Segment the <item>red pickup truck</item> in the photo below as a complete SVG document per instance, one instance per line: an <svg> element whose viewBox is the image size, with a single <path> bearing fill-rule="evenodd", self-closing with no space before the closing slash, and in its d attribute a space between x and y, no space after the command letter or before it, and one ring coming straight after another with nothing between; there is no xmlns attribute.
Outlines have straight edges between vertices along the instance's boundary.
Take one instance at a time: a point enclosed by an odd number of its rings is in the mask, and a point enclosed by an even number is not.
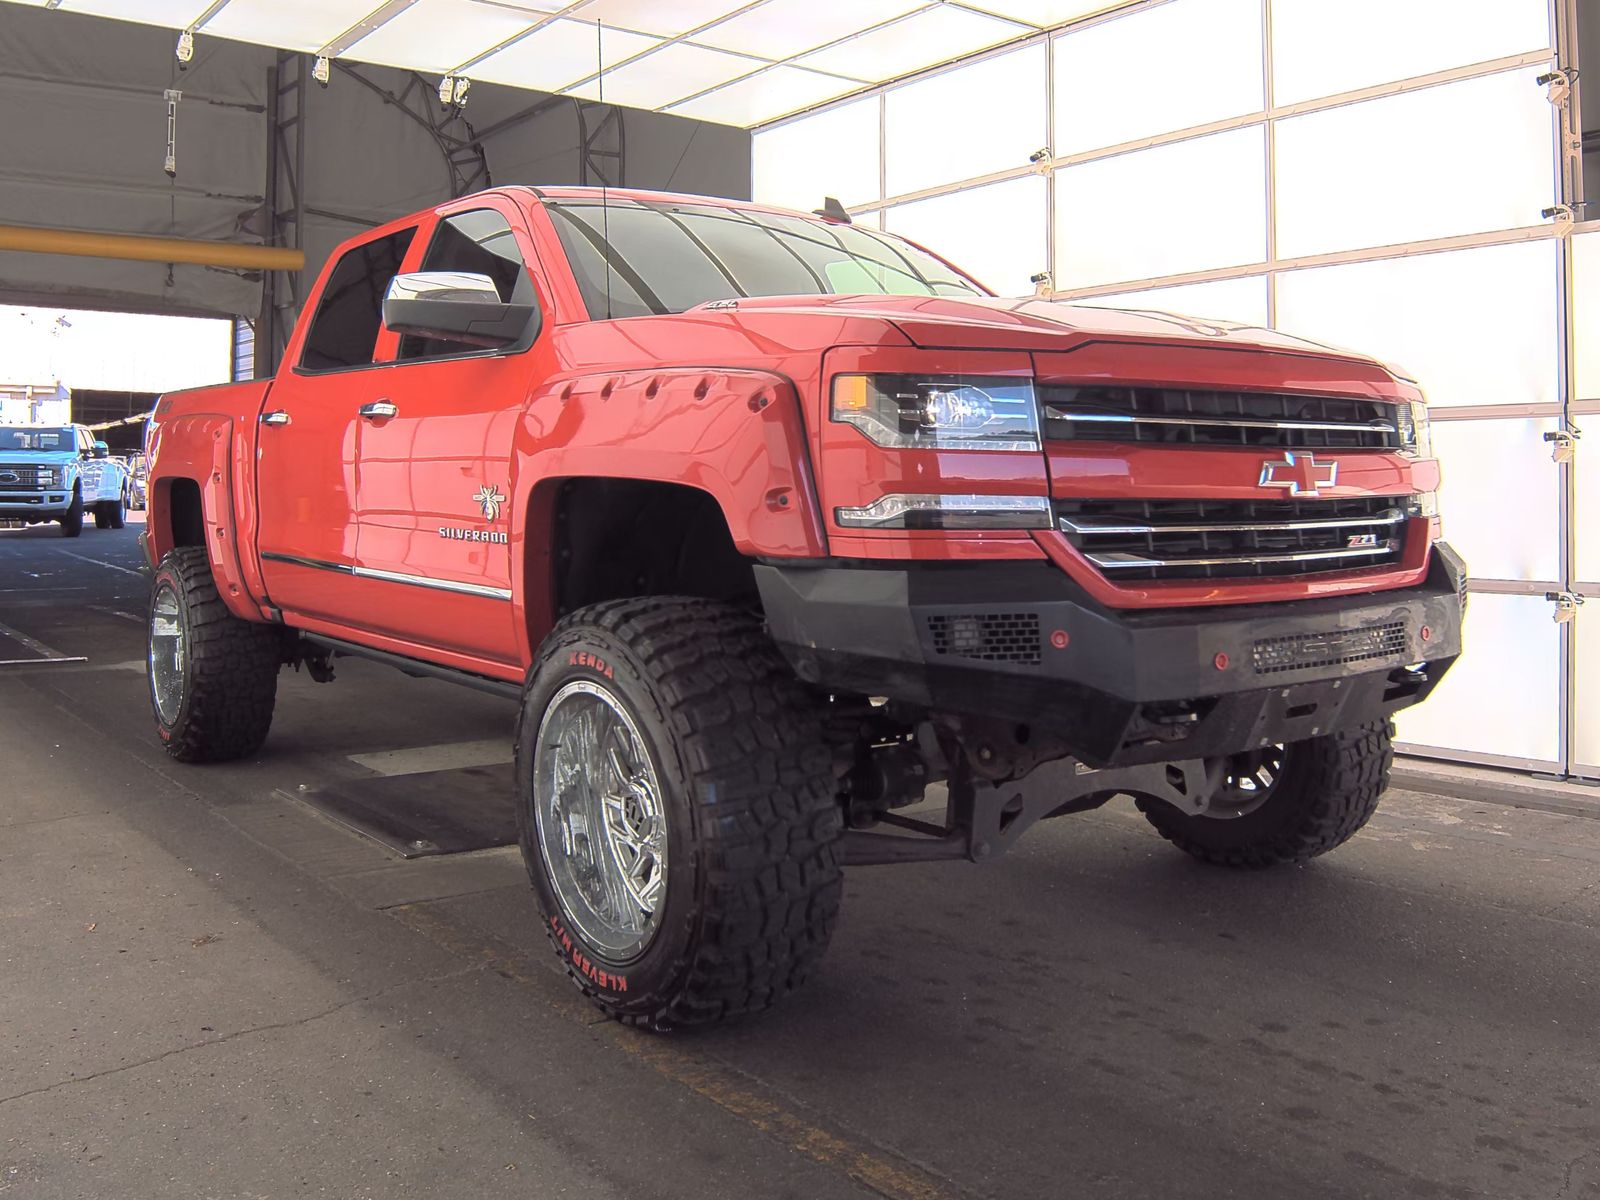
<svg viewBox="0 0 1600 1200"><path fill-rule="evenodd" d="M1466 571L1440 537L1426 412L1415 384L1370 359L1267 331L1171 316L997 297L937 255L871 228L744 203L632 191L509 187L464 198L363 234L340 247L311 291L276 378L164 396L149 427L150 686L157 731L174 757L191 763L256 754L268 734L279 668L293 663L329 679L334 656L362 655L520 700L515 749L521 849L553 944L577 984L613 1016L656 1029L763 1008L802 980L829 940L841 899L841 864L988 857L1036 822L1130 795L1159 833L1201 860L1246 867L1304 860L1343 843L1368 819L1387 783L1394 711L1424 699L1458 655Z"/></svg>

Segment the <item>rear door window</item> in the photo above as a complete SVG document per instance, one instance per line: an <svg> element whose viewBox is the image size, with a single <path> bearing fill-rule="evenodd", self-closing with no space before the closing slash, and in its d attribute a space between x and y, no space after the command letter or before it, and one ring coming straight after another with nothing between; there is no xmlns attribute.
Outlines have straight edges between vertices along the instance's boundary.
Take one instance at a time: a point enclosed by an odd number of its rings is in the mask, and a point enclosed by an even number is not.
<svg viewBox="0 0 1600 1200"><path fill-rule="evenodd" d="M307 335L299 366L305 371L316 372L347 369L371 364L382 322L382 304L392 278L398 273L416 229L408 228L347 250L330 273Z"/></svg>

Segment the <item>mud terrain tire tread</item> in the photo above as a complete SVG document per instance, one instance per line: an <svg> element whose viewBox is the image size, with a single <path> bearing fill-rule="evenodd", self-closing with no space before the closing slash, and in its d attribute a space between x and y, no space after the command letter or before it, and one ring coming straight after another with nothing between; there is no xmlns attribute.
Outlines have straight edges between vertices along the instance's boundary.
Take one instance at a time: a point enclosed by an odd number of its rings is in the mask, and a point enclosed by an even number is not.
<svg viewBox="0 0 1600 1200"><path fill-rule="evenodd" d="M84 505L81 493L75 489L72 504L65 514L58 519L62 537L75 538L81 535L84 519Z"/></svg>
<svg viewBox="0 0 1600 1200"><path fill-rule="evenodd" d="M154 584L170 576L187 611L188 681L183 705L171 729L163 728L158 712L155 716L169 756L187 763L223 762L246 757L258 751L268 735L273 717L278 672L282 661L282 631L276 626L241 619L228 610L214 583L205 547L180 547L168 553L156 570Z"/></svg>
<svg viewBox="0 0 1600 1200"><path fill-rule="evenodd" d="M668 913L673 913L672 887L695 883L691 905L675 924L693 931L671 947L673 956L650 973L666 982L649 993L607 994L574 968L571 951L548 919L544 926L571 979L597 1005L620 1022L657 1031L715 1022L765 1009L799 986L822 956L834 931L843 891L837 847L842 821L831 757L822 734L821 708L782 659L757 616L729 605L688 597L646 597L598 603L570 614L550 632L530 674L517 731L518 822L530 875L544 870L532 814L532 745L542 714L529 704L572 677L565 663L574 644L593 646L596 632L629 659L659 707L659 713L631 710L662 756L677 761L657 764L666 791L674 780L687 782L689 823L669 856ZM535 891L550 918L550 893L535 880ZM670 935L664 923L645 959Z"/></svg>
<svg viewBox="0 0 1600 1200"><path fill-rule="evenodd" d="M1388 786L1393 754L1394 725L1386 720L1294 744L1283 775L1263 807L1233 820L1186 815L1165 802L1140 799L1135 803L1159 834L1197 859L1215 865L1249 869L1304 862L1341 846L1367 823Z"/></svg>

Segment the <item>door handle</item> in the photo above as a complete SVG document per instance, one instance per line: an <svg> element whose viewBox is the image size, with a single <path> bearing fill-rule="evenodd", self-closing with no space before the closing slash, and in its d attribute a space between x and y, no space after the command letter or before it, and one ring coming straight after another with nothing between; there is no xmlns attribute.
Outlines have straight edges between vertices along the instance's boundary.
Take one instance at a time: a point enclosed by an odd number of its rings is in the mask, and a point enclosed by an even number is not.
<svg viewBox="0 0 1600 1200"><path fill-rule="evenodd" d="M285 410L277 410L263 413L260 418L260 424L277 427L286 426L291 423L290 414Z"/></svg>
<svg viewBox="0 0 1600 1200"><path fill-rule="evenodd" d="M360 416L370 420L392 418L398 415L399 410L397 405L387 400L379 400L361 406L358 411Z"/></svg>

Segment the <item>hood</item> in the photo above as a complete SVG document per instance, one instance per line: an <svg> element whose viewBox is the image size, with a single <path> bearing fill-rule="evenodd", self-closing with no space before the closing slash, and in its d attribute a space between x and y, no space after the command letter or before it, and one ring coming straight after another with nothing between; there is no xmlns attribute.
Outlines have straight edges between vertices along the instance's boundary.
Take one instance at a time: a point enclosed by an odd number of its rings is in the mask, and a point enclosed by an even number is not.
<svg viewBox="0 0 1600 1200"><path fill-rule="evenodd" d="M760 297L718 301L689 310L693 315L719 313L737 321L767 314L809 315L884 321L893 325L914 345L925 348L1060 351L1088 342L1109 340L1213 345L1304 354L1310 352L1383 366L1371 357L1259 327L1150 310L1104 308L1036 298L879 296Z"/></svg>
<svg viewBox="0 0 1600 1200"><path fill-rule="evenodd" d="M34 466L38 465L61 466L69 464L79 460L76 450L58 451L32 451L0 450L0 469L15 466Z"/></svg>

